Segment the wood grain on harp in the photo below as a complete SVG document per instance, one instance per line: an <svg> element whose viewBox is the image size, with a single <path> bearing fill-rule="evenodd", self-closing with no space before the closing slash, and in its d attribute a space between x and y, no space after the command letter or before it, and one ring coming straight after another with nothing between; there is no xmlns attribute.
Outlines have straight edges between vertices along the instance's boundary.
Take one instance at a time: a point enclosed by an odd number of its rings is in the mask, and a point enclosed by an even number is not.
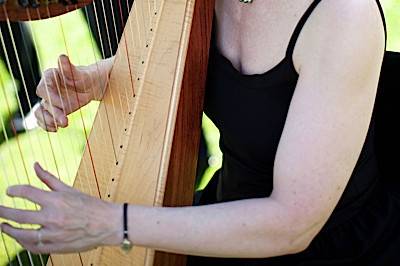
<svg viewBox="0 0 400 266"><path fill-rule="evenodd" d="M61 15L74 10L85 6L94 1L92 0L26 0L0 0L0 21L3 21L7 19L11 21L25 21L42 19L56 16Z"/></svg>

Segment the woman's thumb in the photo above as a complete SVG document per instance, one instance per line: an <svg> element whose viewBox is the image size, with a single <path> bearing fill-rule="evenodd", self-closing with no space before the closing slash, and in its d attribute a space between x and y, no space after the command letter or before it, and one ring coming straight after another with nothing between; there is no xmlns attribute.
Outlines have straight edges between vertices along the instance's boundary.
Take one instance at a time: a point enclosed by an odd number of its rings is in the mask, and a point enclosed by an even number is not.
<svg viewBox="0 0 400 266"><path fill-rule="evenodd" d="M65 79L68 85L72 85L73 87L74 80L75 80L79 77L77 77L79 74L76 68L71 62L68 56L64 55L61 55L59 58L58 63L59 71L60 71L63 78L64 79Z"/></svg>

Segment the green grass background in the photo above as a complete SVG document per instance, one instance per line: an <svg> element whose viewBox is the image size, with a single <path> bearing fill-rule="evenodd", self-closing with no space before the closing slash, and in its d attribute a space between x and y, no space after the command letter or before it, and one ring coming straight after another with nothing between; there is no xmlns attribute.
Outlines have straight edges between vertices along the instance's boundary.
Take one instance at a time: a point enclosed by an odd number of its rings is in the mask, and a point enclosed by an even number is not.
<svg viewBox="0 0 400 266"><path fill-rule="evenodd" d="M32 170L32 164L37 160L47 169L61 177L63 181L72 184L74 175L77 169L84 146L85 138L82 128L81 114L87 126L92 124L97 105L93 103L83 109L82 113L77 112L70 117L71 124L67 129L63 129L57 134L50 134L38 129L11 139L0 145L0 204L25 208L36 208L31 204L17 199L13 200L5 195L5 190L9 185L21 183L29 183L40 186ZM86 23L80 12L74 12L58 18L30 23L40 59L41 68L44 69L56 66L58 55L67 53L75 64L90 64L100 57L97 48L92 46L92 40ZM15 94L19 84L14 85L13 81L5 67L5 63L0 61L0 132L5 138L3 127L10 114L19 109ZM204 187L214 172L220 167L222 155L218 147L219 132L208 118L204 116L203 127L206 133L206 139L210 155L209 166L198 188ZM400 51L400 0L382 0L387 20L389 36L388 43L388 50ZM6 236L1 235L0 242L0 265L6 265L9 257L13 256L22 249Z"/></svg>

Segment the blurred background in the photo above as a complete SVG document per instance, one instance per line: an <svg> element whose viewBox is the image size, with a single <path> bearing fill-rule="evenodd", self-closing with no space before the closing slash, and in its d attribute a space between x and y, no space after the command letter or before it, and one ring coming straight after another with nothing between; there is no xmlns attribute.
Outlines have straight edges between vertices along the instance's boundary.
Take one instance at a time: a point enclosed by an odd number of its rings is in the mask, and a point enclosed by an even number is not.
<svg viewBox="0 0 400 266"><path fill-rule="evenodd" d="M20 110L25 108L23 103L19 103L16 96L24 84L12 78L7 64L14 59L2 55L3 59L0 63L0 204L25 208L32 208L33 206L17 199L13 200L5 196L5 189L10 185L20 183L29 183L39 186L37 180L34 175L32 166L35 161L40 162L43 166L59 176L65 182L72 184L75 173L79 164L85 143L85 137L82 127L82 116L89 131L96 112L97 103L92 103L81 111L70 116L70 127L60 130L58 134L49 134L37 128L26 130L22 128L16 128L19 134L15 135L10 125L10 121L16 121L16 126L22 127L17 120ZM81 65L91 64L102 57L101 49L97 45L82 11L76 11L57 18L27 23L26 28L31 34L33 47L37 54L37 64L39 73L48 68L57 66L57 57L62 54L68 54L74 64ZM203 129L207 147L204 173L197 183L197 189L203 188L221 164L222 155L218 147L219 133L210 120L204 115L203 120ZM382 0L388 27L388 50L400 51L400 0ZM0 245L0 265L7 265L21 249L17 244L5 236L1 234ZM3 36L8 30L8 25L2 25L1 29ZM1 38L3 45L7 45L7 39ZM23 58L21 64L26 63L27 58ZM31 69L33 76L36 69ZM36 102L33 98L31 105Z"/></svg>

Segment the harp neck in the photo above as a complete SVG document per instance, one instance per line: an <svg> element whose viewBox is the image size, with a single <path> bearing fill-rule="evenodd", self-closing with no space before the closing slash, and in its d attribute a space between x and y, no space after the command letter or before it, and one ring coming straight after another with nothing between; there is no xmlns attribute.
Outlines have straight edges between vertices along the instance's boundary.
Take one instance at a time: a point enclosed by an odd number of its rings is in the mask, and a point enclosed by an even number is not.
<svg viewBox="0 0 400 266"><path fill-rule="evenodd" d="M81 0L69 1L69 5L66 1L56 0L47 1L39 0L35 0L31 1L27 0L13 0L9 1L5 0L0 0L0 21L26 21L42 19L53 17L67 13L83 7L94 1L92 0Z"/></svg>

